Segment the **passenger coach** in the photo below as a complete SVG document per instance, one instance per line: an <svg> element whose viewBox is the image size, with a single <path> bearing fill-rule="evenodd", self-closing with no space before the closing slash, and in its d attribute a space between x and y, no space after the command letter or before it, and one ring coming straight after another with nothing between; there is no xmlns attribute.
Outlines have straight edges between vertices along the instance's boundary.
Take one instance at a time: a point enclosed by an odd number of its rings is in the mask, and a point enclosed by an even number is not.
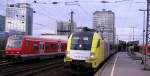
<svg viewBox="0 0 150 76"><path fill-rule="evenodd" d="M7 45L5 49L5 54L7 57L20 58L36 58L56 56L64 55L65 54L66 46L66 42L65 40L57 39L47 38L49 37L45 38L47 37L41 37L25 36L18 35L14 35L8 38L8 40Z"/></svg>

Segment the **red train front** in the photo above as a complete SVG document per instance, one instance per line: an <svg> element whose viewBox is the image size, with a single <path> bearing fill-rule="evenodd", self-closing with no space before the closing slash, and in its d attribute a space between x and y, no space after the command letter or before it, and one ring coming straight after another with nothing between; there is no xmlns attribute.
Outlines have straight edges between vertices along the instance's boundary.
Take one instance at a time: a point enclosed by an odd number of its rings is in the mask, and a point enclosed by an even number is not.
<svg viewBox="0 0 150 76"><path fill-rule="evenodd" d="M58 39L46 38L40 37L26 36L16 35L12 35L14 36L10 36L8 39L7 45L5 51L5 55L8 57L23 58L35 58L44 57L57 56L64 55L66 48L66 42L67 41Z"/></svg>

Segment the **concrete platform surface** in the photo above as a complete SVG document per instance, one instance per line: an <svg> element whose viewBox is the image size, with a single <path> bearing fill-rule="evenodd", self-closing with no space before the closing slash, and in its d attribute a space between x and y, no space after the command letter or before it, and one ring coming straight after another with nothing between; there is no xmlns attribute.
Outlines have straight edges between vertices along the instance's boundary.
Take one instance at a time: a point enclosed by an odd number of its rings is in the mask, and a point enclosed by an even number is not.
<svg viewBox="0 0 150 76"><path fill-rule="evenodd" d="M150 71L146 71L142 69L145 67L141 64L141 60L134 60L128 56L126 52L120 52L118 53L114 56L104 65L103 69L102 69L99 71L97 72L99 73L94 76L150 76Z"/></svg>

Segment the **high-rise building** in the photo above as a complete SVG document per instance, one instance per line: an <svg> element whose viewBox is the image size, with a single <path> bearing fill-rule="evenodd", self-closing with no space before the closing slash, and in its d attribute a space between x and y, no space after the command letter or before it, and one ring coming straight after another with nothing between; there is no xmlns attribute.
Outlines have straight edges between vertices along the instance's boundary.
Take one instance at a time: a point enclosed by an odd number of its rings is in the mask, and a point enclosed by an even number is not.
<svg viewBox="0 0 150 76"><path fill-rule="evenodd" d="M0 32L4 31L5 29L5 16L0 15Z"/></svg>
<svg viewBox="0 0 150 76"><path fill-rule="evenodd" d="M6 9L6 23L5 32L7 32L12 33L13 30L13 33L18 33L19 32L23 33L27 35L31 35L32 33L33 18L33 10L30 6L30 4L26 3L19 3L15 4L9 4Z"/></svg>
<svg viewBox="0 0 150 76"><path fill-rule="evenodd" d="M93 14L93 29L97 30L97 31L101 32L105 40L105 41L109 42L110 45L113 45L115 41L115 35L116 37L115 33L116 35L115 21L115 16L114 12L110 11L111 10L106 11L104 8L102 11L95 11Z"/></svg>
<svg viewBox="0 0 150 76"><path fill-rule="evenodd" d="M61 21L57 23L57 34L60 35L70 35L70 33L75 31L77 26L76 23L72 23L74 24L72 26L70 22L63 22Z"/></svg>
<svg viewBox="0 0 150 76"><path fill-rule="evenodd" d="M111 10L107 11L104 9L101 11L95 11L93 14L93 27L94 29L98 29L100 27L101 28L105 27L103 28L108 28L105 30L109 30L109 29L113 30L114 28L115 19L115 15L114 12L110 11Z"/></svg>

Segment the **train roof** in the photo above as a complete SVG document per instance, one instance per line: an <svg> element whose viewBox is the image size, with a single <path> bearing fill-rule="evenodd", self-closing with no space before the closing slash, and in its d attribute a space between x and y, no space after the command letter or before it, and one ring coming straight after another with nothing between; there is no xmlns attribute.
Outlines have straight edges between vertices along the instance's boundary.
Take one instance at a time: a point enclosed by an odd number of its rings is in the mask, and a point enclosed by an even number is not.
<svg viewBox="0 0 150 76"><path fill-rule="evenodd" d="M95 32L96 33L99 35L100 39L104 40L104 39L101 33L99 33L96 31L77 31L79 32L74 32L73 35L79 35L84 33L84 36L86 34L88 36L93 36Z"/></svg>
<svg viewBox="0 0 150 76"><path fill-rule="evenodd" d="M54 35L50 36L24 36L24 38L28 39L26 38L33 39L40 40L38 39L42 40L40 39L45 40L58 40L67 41L68 40L68 36L60 35Z"/></svg>

